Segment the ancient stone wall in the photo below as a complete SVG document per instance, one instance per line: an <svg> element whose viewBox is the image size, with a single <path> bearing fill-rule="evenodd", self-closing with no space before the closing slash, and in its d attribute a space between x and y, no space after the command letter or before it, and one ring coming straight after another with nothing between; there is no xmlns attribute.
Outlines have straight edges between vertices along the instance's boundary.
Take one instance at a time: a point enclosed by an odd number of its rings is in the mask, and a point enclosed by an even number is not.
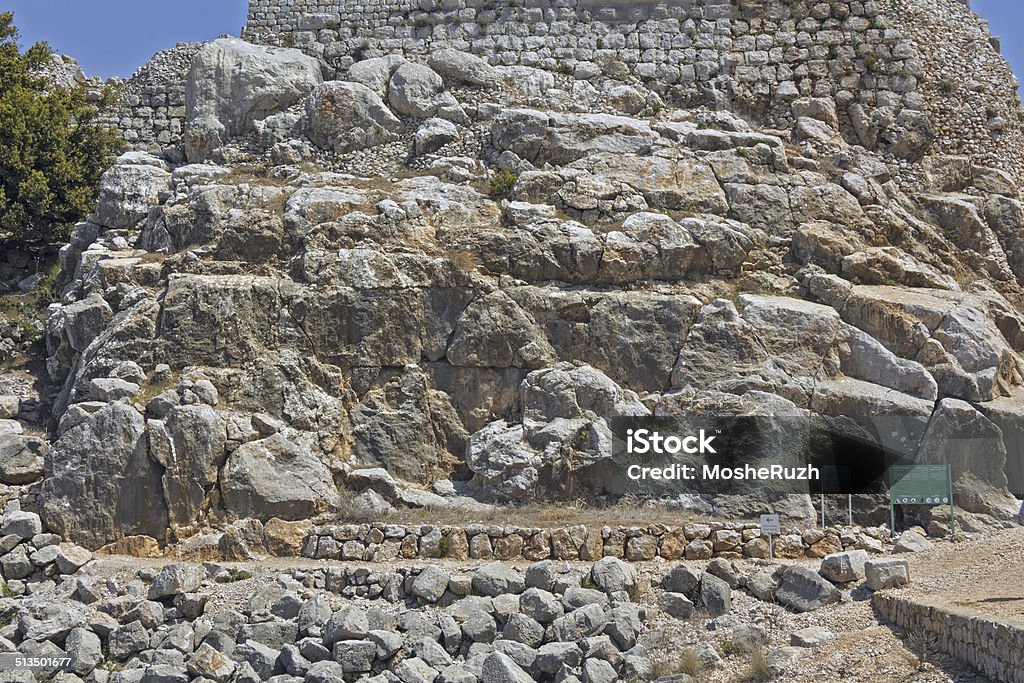
<svg viewBox="0 0 1024 683"><path fill-rule="evenodd" d="M781 124L789 124L789 102L800 95L835 98L848 139L873 147L872 129L902 121L915 126L915 113L925 111L934 122L937 153L968 153L1021 178L1022 114L1014 77L984 22L957 0L828 0L639 0L386 0L370 3L359 0L251 0L245 36L252 40L295 46L324 59L340 77L354 60L391 53L419 56L444 45L486 56L493 64L533 66L586 78L604 73L617 78L635 76L683 101L702 101Z"/></svg>
<svg viewBox="0 0 1024 683"><path fill-rule="evenodd" d="M651 82L680 98L699 97L733 109L789 114L785 104L799 96L833 96L843 108L852 103L918 109L923 103L917 94L921 63L914 47L902 33L891 28L877 1L812 3L795 0L650 0L639 2L608 0L388 0L367 6L359 0L319 0L313 1L251 0L246 35L249 39L296 46L323 59L341 74L356 59L395 52L416 56L445 45L485 56L494 64L531 66L588 77L603 74L620 78L630 75Z"/></svg>
<svg viewBox="0 0 1024 683"><path fill-rule="evenodd" d="M1011 622L946 606L941 607L912 601L885 593L876 593L873 598L873 604L883 620L907 630L922 632L929 642L937 643L942 650L1000 683L1024 683L1024 627L1018 622Z"/></svg>
<svg viewBox="0 0 1024 683"><path fill-rule="evenodd" d="M711 522L672 527L661 524L627 527L587 527L583 525L550 529L500 525L475 524L464 527L445 527L430 525L376 524L346 524L312 528L305 538L301 555L309 558L354 561L387 561L399 559L488 559L537 561L549 559L594 561L609 556L631 561L668 560L703 560L719 557L732 560L769 557L769 543L756 524L738 524ZM778 558L820 558L832 553L855 549L881 552L890 535L885 528L831 527L806 529L788 528L773 539L774 556Z"/></svg>
<svg viewBox="0 0 1024 683"><path fill-rule="evenodd" d="M129 146L135 149L155 151L178 147L181 143L186 120L185 95L185 82L192 58L201 47L203 43L181 43L175 47L158 53L123 84L123 95L120 108L111 118L109 122L120 130Z"/></svg>

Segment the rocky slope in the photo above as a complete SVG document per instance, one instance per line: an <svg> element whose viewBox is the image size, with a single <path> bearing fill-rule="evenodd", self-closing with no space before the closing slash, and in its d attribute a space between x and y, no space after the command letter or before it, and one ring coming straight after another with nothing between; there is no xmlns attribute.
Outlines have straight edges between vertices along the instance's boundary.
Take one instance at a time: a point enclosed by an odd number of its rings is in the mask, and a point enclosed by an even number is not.
<svg viewBox="0 0 1024 683"><path fill-rule="evenodd" d="M614 418L700 414L807 416L919 462L952 462L959 506L997 524L1009 518L1024 487L1022 393L1024 217L1014 171L995 168L990 157L939 155L927 126L906 128L880 146L851 135L849 108L818 92L794 93L763 116L723 99L698 104L634 76L501 65L451 48L354 60L343 71L295 49L221 38L194 51L184 88L185 122L182 147L124 154L103 178L99 206L61 251L60 300L46 311L47 424L26 433L17 400L5 401L0 441L2 481L24 487L49 529L89 548L165 544L236 520L299 521L387 515L391 506L478 511L487 505L572 500L612 504L619 498L611 425ZM784 503L791 519L813 519L809 496ZM382 467L393 478L384 496L363 470ZM675 504L730 511L728 500L674 500ZM889 417L902 421L900 443L893 444L881 425ZM732 507L734 514L757 514L767 502Z"/></svg>

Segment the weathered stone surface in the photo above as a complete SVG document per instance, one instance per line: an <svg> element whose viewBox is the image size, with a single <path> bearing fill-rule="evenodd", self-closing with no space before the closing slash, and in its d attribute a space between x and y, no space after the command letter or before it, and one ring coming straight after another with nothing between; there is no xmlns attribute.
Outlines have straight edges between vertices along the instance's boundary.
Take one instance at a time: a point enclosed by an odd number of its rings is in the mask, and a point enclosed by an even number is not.
<svg viewBox="0 0 1024 683"><path fill-rule="evenodd" d="M100 191L96 214L97 222L104 227L114 229L134 228L160 200L160 193L171 190L171 175L164 163L154 157L139 157L130 153L121 156L115 164L102 175L100 182Z"/></svg>
<svg viewBox="0 0 1024 683"><path fill-rule="evenodd" d="M839 602L841 596L837 588L811 569L794 565L786 568L782 574L782 582L775 594L775 598L782 604L798 612L806 612L813 611L827 605Z"/></svg>
<svg viewBox="0 0 1024 683"><path fill-rule="evenodd" d="M245 444L232 453L221 473L221 488L226 508L242 517L253 517L264 521L274 516L284 520L294 520L307 518L338 504L338 494L329 471L314 455L287 440L284 436L276 434L267 438Z"/></svg>
<svg viewBox="0 0 1024 683"><path fill-rule="evenodd" d="M859 580L864 578L864 564L870 559L866 550L852 550L827 555L822 561L819 573L826 579L834 583L846 583Z"/></svg>
<svg viewBox="0 0 1024 683"><path fill-rule="evenodd" d="M892 558L888 559L870 560L865 563L866 585L868 589L873 591L901 587L910 584L909 563L903 559Z"/></svg>
<svg viewBox="0 0 1024 683"><path fill-rule="evenodd" d="M338 81L330 81L319 85L311 92L306 102L306 116L307 134L318 147L340 153L346 153L395 140L403 125L391 112L376 93L363 84Z"/></svg>
<svg viewBox="0 0 1024 683"><path fill-rule="evenodd" d="M168 527L168 511L162 495L139 496L140 491L161 491L161 467L149 457L144 434L144 419L132 408L119 402L103 407L63 434L53 447L51 471L44 480L42 488L42 512L48 527L83 546L93 549L124 536L141 534L161 538Z"/></svg>
<svg viewBox="0 0 1024 683"><path fill-rule="evenodd" d="M150 586L148 594L150 600L154 600L192 592L198 589L206 574L205 570L201 567L187 564L175 564L165 566L157 575Z"/></svg>
<svg viewBox="0 0 1024 683"><path fill-rule="evenodd" d="M254 123L299 101L323 80L319 62L296 49L260 46L232 38L221 38L206 44L195 56L186 83L186 114L190 127L198 120L218 123L228 138L252 130ZM186 153L190 161L203 161L207 151L187 142Z"/></svg>
<svg viewBox="0 0 1024 683"><path fill-rule="evenodd" d="M428 57L428 65L437 73L449 80L481 86L493 87L498 81L498 72L483 59L475 55L451 49L441 49L432 51Z"/></svg>

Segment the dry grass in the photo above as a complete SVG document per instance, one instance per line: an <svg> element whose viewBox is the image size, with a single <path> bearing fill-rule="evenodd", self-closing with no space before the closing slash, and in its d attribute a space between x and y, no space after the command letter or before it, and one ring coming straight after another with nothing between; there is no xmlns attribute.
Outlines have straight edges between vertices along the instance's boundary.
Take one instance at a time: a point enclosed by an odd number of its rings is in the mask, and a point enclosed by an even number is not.
<svg viewBox="0 0 1024 683"><path fill-rule="evenodd" d="M762 683L770 680L774 677L768 663L766 646L759 644L749 654L749 658L747 669L743 672L738 680L744 683Z"/></svg>
<svg viewBox="0 0 1024 683"><path fill-rule="evenodd" d="M450 261L459 271L468 272L474 272L478 270L481 265L477 254L471 250L465 249L449 252L448 257Z"/></svg>
<svg viewBox="0 0 1024 683"><path fill-rule="evenodd" d="M655 678L665 677L685 674L698 679L704 674L705 668L694 648L684 647L680 649L669 647L661 650L651 661L652 668Z"/></svg>

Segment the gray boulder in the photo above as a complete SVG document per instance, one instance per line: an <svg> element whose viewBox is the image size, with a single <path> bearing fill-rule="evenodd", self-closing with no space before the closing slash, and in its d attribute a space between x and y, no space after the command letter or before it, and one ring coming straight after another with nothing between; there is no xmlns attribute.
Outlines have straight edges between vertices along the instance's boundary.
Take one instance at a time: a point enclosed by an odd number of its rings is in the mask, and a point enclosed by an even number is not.
<svg viewBox="0 0 1024 683"><path fill-rule="evenodd" d="M453 123L444 119L432 118L423 122L413 135L413 152L417 156L435 152L449 143L460 139L459 132Z"/></svg>
<svg viewBox="0 0 1024 683"><path fill-rule="evenodd" d="M987 514L999 519L1008 520L1013 518L1018 510L1018 504L1014 496L1009 493L1006 474L1007 452L1002 430L969 403L958 399L946 398L941 400L933 413L915 460L919 464L950 464L952 473L954 498L957 506L970 512ZM963 334L956 339L957 348L963 356L972 352L993 363L992 355L984 346ZM978 321L962 311L961 316L977 325Z"/></svg>
<svg viewBox="0 0 1024 683"><path fill-rule="evenodd" d="M232 38L221 38L206 44L194 57L186 82L186 114L189 128L197 121L218 124L229 138L253 130L255 123L300 101L322 81L320 62L296 49L263 46ZM193 162L203 160L203 149L186 141L186 156Z"/></svg>
<svg viewBox="0 0 1024 683"><path fill-rule="evenodd" d="M433 604L438 601L444 594L447 589L450 577L448 573L436 565L430 565L421 572L412 583L411 594Z"/></svg>
<svg viewBox="0 0 1024 683"><path fill-rule="evenodd" d="M299 520L308 518L338 505L339 499L330 471L315 455L291 442L281 434L275 434L267 438L244 444L231 454L220 474L221 488L225 507L240 518L251 517L266 521L274 516L284 520Z"/></svg>
<svg viewBox="0 0 1024 683"><path fill-rule="evenodd" d="M346 153L374 146L397 139L402 127L401 121L395 117L376 93L366 86L358 83L332 81L316 86L306 101L306 128L309 139L320 148L338 153Z"/></svg>
<svg viewBox="0 0 1024 683"><path fill-rule="evenodd" d="M356 640L365 638L370 630L369 622L365 611L354 606L347 606L333 614L328 621L324 628L323 644L328 647L332 647L336 642L344 640Z"/></svg>
<svg viewBox="0 0 1024 683"><path fill-rule="evenodd" d="M4 515L0 521L0 536L15 535L26 540L31 539L36 535L42 533L42 524L38 514L31 512L19 510L14 510Z"/></svg>
<svg viewBox="0 0 1024 683"><path fill-rule="evenodd" d="M705 572L700 578L699 597L700 604L713 616L720 616L731 611L731 590L727 582Z"/></svg>
<svg viewBox="0 0 1024 683"><path fill-rule="evenodd" d="M830 640L834 637L834 633L820 626L810 626L796 631L791 634L790 641L791 645L799 647L814 647Z"/></svg>
<svg viewBox="0 0 1024 683"><path fill-rule="evenodd" d="M678 619L688 619L691 615L693 611L693 603L682 593L664 592L658 594L658 605L661 610L670 615Z"/></svg>
<svg viewBox="0 0 1024 683"><path fill-rule="evenodd" d="M94 633L84 628L78 627L71 630L65 640L64 649L71 660L68 666L68 670L80 676L86 676L94 670L103 660L102 644L100 638Z"/></svg>
<svg viewBox="0 0 1024 683"><path fill-rule="evenodd" d="M500 562L495 562L480 568L474 574L472 580L472 586L475 593L485 596L494 597L506 594L518 594L523 592L525 588L524 578L515 569L508 565Z"/></svg>
<svg viewBox="0 0 1024 683"><path fill-rule="evenodd" d="M508 656L500 652L493 652L484 660L481 679L490 683L532 683L534 679Z"/></svg>
<svg viewBox="0 0 1024 683"><path fill-rule="evenodd" d="M900 587L909 585L910 581L909 563L905 559L887 558L888 559L870 560L865 563L866 587L873 591Z"/></svg>
<svg viewBox="0 0 1024 683"><path fill-rule="evenodd" d="M700 582L700 575L695 572L685 565L678 565L663 578L662 582L662 586L666 591L678 593L686 595L693 595Z"/></svg>
<svg viewBox="0 0 1024 683"><path fill-rule="evenodd" d="M636 573L632 566L615 557L605 557L594 564L591 570L591 577L594 584L609 594L631 590L636 584L637 578Z"/></svg>
<svg viewBox="0 0 1024 683"><path fill-rule="evenodd" d="M47 442L39 437L10 433L0 433L0 483L11 485L22 485L36 481L43 475L45 468L45 457L48 451Z"/></svg>
<svg viewBox="0 0 1024 683"><path fill-rule="evenodd" d="M824 578L834 583L847 583L864 578L864 566L869 558L867 551L862 549L830 554L823 558L819 572Z"/></svg>
<svg viewBox="0 0 1024 683"><path fill-rule="evenodd" d="M443 93L443 78L429 67L413 63L405 63L398 67L392 75L388 92L388 100L392 109L401 115L417 118L427 118L437 115L441 109L458 106L453 97L448 93Z"/></svg>
<svg viewBox="0 0 1024 683"><path fill-rule="evenodd" d="M193 592L198 589L206 575L206 571L200 566L188 564L173 564L163 567L154 579L148 591L149 600L155 600Z"/></svg>
<svg viewBox="0 0 1024 683"><path fill-rule="evenodd" d="M906 530L897 540L893 549L893 553L912 553L925 551L930 549L934 546L930 541L918 532L911 530Z"/></svg>
<svg viewBox="0 0 1024 683"><path fill-rule="evenodd" d="M168 513L162 494L141 496L139 491L160 492L162 468L149 457L144 431L145 427L143 417L129 405L113 403L103 407L64 433L53 446L51 461L52 471L44 478L41 490L42 513L47 527L69 539L92 550L126 535L146 535L161 539L168 526Z"/></svg>
<svg viewBox="0 0 1024 683"><path fill-rule="evenodd" d="M349 69L346 75L346 80L362 84L369 88L380 97L386 97L391 76L396 69L408 61L399 55L388 55L383 57L367 59L354 63Z"/></svg>
<svg viewBox="0 0 1024 683"><path fill-rule="evenodd" d="M160 193L171 190L171 175L162 161L150 156L141 157L137 154L129 153L121 156L101 177L99 195L96 211L96 222L106 228L115 229L133 228L148 215L150 209L159 203Z"/></svg>
<svg viewBox="0 0 1024 683"><path fill-rule="evenodd" d="M468 53L450 49L441 49L431 53L428 58L428 65L437 73L448 80L476 85L493 87L498 83L499 77L497 70L480 57Z"/></svg>
<svg viewBox="0 0 1024 683"><path fill-rule="evenodd" d="M798 566L789 566L782 572L782 583L776 592L776 601L798 612L810 612L829 604L838 603L841 597L838 589L810 568Z"/></svg>

